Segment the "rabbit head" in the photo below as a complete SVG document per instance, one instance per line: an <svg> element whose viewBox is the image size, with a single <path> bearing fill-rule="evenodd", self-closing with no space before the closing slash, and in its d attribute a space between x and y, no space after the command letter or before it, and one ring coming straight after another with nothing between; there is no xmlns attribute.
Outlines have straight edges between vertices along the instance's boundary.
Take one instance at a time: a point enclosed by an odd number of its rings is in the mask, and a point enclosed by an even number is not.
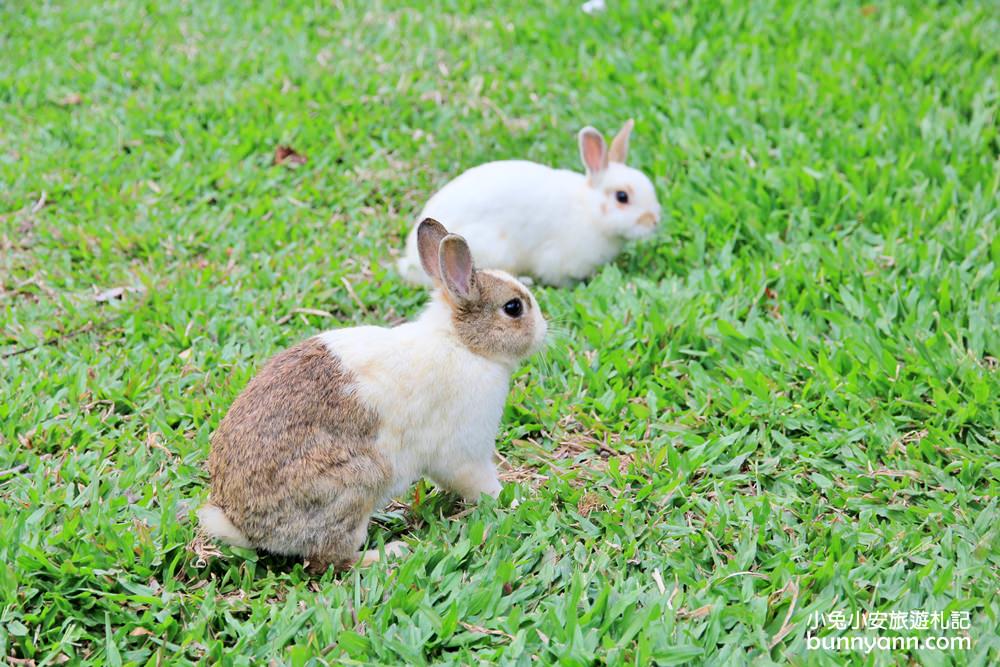
<svg viewBox="0 0 1000 667"><path fill-rule="evenodd" d="M452 326L463 345L482 356L513 365L538 350L545 337L547 325L535 298L523 284L505 272L496 270L476 270L466 239L451 233L435 220L427 218L420 223L417 230L417 241L420 260L425 271L439 289L435 296L449 308Z"/></svg>
<svg viewBox="0 0 1000 667"><path fill-rule="evenodd" d="M645 238L653 233L660 219L661 211L653 185L645 174L625 164L629 138L634 122L630 118L614 138L609 150L601 133L592 127L584 127L579 134L579 143L582 160L586 169L588 201L593 221L601 227L606 234L631 239Z"/></svg>

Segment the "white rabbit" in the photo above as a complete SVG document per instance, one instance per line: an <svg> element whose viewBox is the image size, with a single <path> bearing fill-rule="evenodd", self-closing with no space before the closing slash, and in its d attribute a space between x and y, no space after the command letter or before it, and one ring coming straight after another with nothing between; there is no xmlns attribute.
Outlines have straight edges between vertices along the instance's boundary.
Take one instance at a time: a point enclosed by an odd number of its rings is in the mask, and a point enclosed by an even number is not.
<svg viewBox="0 0 1000 667"><path fill-rule="evenodd" d="M369 326L333 330L314 337L274 357L239 395L214 435L209 462L212 490L210 502L198 512L206 533L233 545L265 549L274 553L305 556L313 571L376 560L377 552L360 553L372 512L424 475L471 500L483 493L496 496L501 488L493 459L495 441L512 371L519 362L540 347L547 325L531 292L505 272L475 269L467 243L433 220L423 220L417 231L420 263L439 288L419 319L393 328Z"/></svg>
<svg viewBox="0 0 1000 667"><path fill-rule="evenodd" d="M587 174L552 168L528 161L495 161L472 168L448 183L427 202L419 219L435 218L467 240L478 266L503 270L517 276L529 276L546 284L563 285L588 276L619 253L625 241L652 235L662 213L653 185L643 173L624 164L633 123L630 119L614 138L609 151L601 134L590 126L579 131L580 152ZM404 278L416 284L428 284L428 277L421 271L415 229L408 236L405 254L397 265Z"/></svg>

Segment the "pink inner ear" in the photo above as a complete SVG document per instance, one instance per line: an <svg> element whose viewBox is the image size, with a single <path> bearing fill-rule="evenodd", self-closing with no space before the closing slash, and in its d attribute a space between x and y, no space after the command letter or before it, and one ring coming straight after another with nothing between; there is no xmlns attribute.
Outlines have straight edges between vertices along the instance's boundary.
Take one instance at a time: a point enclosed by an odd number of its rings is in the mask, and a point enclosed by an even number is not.
<svg viewBox="0 0 1000 667"><path fill-rule="evenodd" d="M473 264L470 251L463 239L451 237L442 242L440 262L442 271L446 284L456 295L462 298L468 298L472 295L473 287Z"/></svg>
<svg viewBox="0 0 1000 667"><path fill-rule="evenodd" d="M612 162L625 163L627 156L629 139L634 123L633 119L629 119L613 139L608 153L609 161Z"/></svg>
<svg viewBox="0 0 1000 667"><path fill-rule="evenodd" d="M583 138L583 153L585 165L589 171L594 173L602 171L605 167L605 149L603 139L594 133L586 133Z"/></svg>
<svg viewBox="0 0 1000 667"><path fill-rule="evenodd" d="M445 268L448 273L449 281L460 290L462 296L467 296L471 290L471 278L472 272L471 263L467 257L463 257L459 255L454 262L448 263Z"/></svg>

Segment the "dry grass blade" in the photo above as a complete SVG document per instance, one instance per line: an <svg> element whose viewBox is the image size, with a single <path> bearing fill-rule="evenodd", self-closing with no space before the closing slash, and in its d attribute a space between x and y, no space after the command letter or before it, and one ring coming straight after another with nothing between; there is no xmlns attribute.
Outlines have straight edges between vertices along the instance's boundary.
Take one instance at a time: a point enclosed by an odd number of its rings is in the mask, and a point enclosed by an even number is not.
<svg viewBox="0 0 1000 667"><path fill-rule="evenodd" d="M0 479L4 478L8 476L15 475L27 469L29 464L20 464L14 467L1 471L0 472Z"/></svg>
<svg viewBox="0 0 1000 667"><path fill-rule="evenodd" d="M793 627L790 622L795 610L799 591L799 587L797 581L793 580L789 582L788 586L792 591L792 597L790 605L781 627L769 644L768 648L772 649L791 631Z"/></svg>
<svg viewBox="0 0 1000 667"><path fill-rule="evenodd" d="M58 336L46 340L36 345L21 348L2 353L1 358L6 358L26 353L44 346L53 345L65 340L73 338L94 328L94 322L89 322L77 330Z"/></svg>
<svg viewBox="0 0 1000 667"><path fill-rule="evenodd" d="M665 594L666 591L664 583L659 569L653 569L652 576L660 594Z"/></svg>
<svg viewBox="0 0 1000 667"><path fill-rule="evenodd" d="M290 321L294 316L299 314L306 315L310 315L327 318L334 318L333 314L329 312L317 309L305 308L298 307L292 309L289 313L283 316L275 322L279 325L283 325Z"/></svg>
<svg viewBox="0 0 1000 667"><path fill-rule="evenodd" d="M711 611L714 605L707 604L691 611L682 608L677 611L677 618L682 619L696 619L706 617Z"/></svg>
<svg viewBox="0 0 1000 667"><path fill-rule="evenodd" d="M464 622L460 622L461 626L470 632L502 637L512 640L516 639L513 635L499 630L491 629L476 625Z"/></svg>

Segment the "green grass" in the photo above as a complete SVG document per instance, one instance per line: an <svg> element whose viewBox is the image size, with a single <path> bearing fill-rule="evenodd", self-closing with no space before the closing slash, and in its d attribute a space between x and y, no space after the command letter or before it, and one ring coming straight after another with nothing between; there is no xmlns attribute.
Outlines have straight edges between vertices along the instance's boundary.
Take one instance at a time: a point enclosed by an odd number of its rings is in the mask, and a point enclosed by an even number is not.
<svg viewBox="0 0 1000 667"><path fill-rule="evenodd" d="M1000 657L1000 288L998 91L1000 15L996 2L802 3L618 3L591 17L578 10L580 2L451 3L422 11L362 3L298 3L284 10L254 9L249 2L0 3L0 651L12 664L220 662L227 664L651 664L996 664ZM612 131L634 116L633 162L654 177L668 220L655 240L635 245L591 280L570 290L535 290L561 334L516 375L498 441L510 481L499 501L471 509L429 486L377 517L370 542L406 539L414 553L397 564L310 579L297 561L209 547L197 542L192 510L206 495L209 436L256 368L273 353L324 328L395 321L418 313L425 296L397 279L390 262L426 196L463 169L495 158L522 157L577 169L574 132L587 123ZM969 611L973 646L967 651L810 652L805 641L810 614L837 611ZM291 145L309 160L297 170L270 164L277 144ZM120 301L95 299L102 290L128 286Z"/></svg>

